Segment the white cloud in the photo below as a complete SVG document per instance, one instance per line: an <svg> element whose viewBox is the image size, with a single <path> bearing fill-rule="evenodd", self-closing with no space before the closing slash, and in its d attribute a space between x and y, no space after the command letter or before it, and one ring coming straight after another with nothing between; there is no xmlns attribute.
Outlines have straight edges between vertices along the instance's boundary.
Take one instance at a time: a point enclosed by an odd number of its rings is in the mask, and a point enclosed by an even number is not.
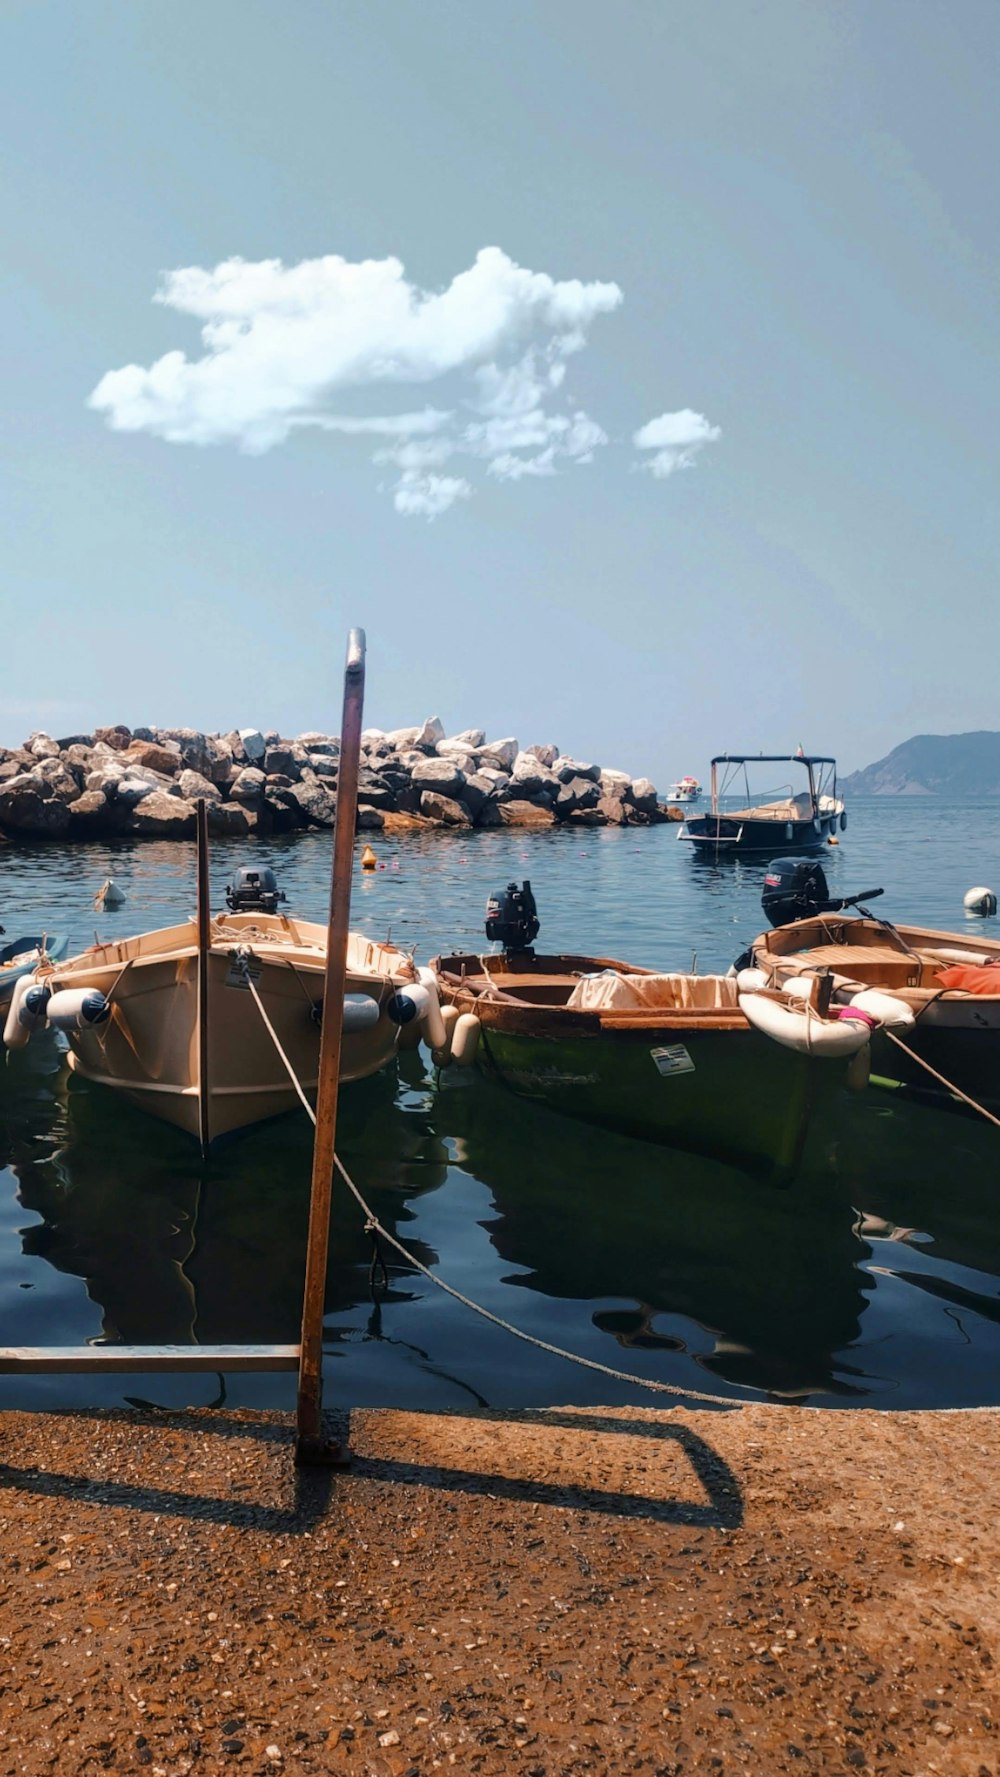
<svg viewBox="0 0 1000 1777"><path fill-rule="evenodd" d="M463 478L447 477L405 470L394 492L394 508L401 514L433 519L449 509L457 500L468 498L472 492L471 484Z"/></svg>
<svg viewBox="0 0 1000 1777"><path fill-rule="evenodd" d="M670 413L665 413L650 421L633 434L633 444L639 449L655 453L636 464L659 479L667 478L676 471L693 467L704 446L718 440L722 429L712 425L701 415L688 408Z"/></svg>
<svg viewBox="0 0 1000 1777"><path fill-rule="evenodd" d="M203 351L192 358L174 349L147 367L131 364L104 375L89 400L112 428L200 446L229 443L250 454L266 453L306 426L348 439L378 440L373 460L399 471L391 489L397 512L434 518L474 491L467 475L436 473L453 457L503 482L555 475L568 466L589 464L609 439L597 421L573 405L566 391L567 361L585 348L592 323L619 307L623 295L616 283L560 279L519 266L498 248L488 247L441 291L425 291L409 280L398 258L353 263L333 255L285 266L280 260L226 260L212 269L186 267L165 274L154 301L200 323ZM645 465L657 476L686 465L717 430L688 411L652 422L634 435L638 448L657 452ZM447 406L423 405L392 411L398 390L423 385L444 393ZM705 431L660 439L653 434L669 420L695 422ZM349 411L361 404L381 409L369 414Z"/></svg>

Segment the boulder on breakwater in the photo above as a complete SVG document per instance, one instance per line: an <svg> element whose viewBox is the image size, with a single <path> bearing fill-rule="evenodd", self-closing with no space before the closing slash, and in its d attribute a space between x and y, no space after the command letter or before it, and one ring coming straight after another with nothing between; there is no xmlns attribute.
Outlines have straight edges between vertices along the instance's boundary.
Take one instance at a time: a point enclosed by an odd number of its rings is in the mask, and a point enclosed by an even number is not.
<svg viewBox="0 0 1000 1777"><path fill-rule="evenodd" d="M10 836L70 840L144 835L185 839L194 835L196 802L206 800L210 833L236 837L334 825L340 747L339 738L311 731L292 738L252 729L210 735L190 728L129 727L119 724L60 739L35 731L21 747L0 750L0 833ZM357 828L392 833L429 828L579 825L642 826L683 816L661 802L651 781L573 758L546 744L522 748L513 736L490 742L478 728L447 737L439 718L415 727L363 733Z"/></svg>

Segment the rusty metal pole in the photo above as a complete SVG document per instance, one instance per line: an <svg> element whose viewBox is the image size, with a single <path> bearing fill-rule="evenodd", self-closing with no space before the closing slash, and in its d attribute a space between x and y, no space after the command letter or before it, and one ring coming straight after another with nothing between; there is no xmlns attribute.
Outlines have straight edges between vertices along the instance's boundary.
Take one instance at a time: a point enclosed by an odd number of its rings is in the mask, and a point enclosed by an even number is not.
<svg viewBox="0 0 1000 1777"><path fill-rule="evenodd" d="M207 807L204 798L198 798L196 805L197 858L197 1015L198 1037L198 1102L199 1136L202 1157L206 1157L211 1139L211 1088L209 1046L209 962L211 945L210 924L211 917L208 850Z"/></svg>
<svg viewBox="0 0 1000 1777"><path fill-rule="evenodd" d="M344 1005L365 670L365 638L362 629L350 630L345 673L328 932L309 1221L303 1303L297 1405L296 1461L334 1463L346 1460L340 1445L324 1440L322 1432L322 1342Z"/></svg>

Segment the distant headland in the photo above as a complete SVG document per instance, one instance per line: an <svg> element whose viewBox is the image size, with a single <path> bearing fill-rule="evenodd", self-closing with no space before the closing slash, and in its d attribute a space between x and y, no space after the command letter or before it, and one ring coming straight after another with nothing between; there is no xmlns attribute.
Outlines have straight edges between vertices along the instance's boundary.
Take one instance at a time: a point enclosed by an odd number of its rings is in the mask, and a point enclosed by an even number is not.
<svg viewBox="0 0 1000 1777"><path fill-rule="evenodd" d="M122 837L189 838L194 834L197 800L206 800L211 833L236 837L334 825L340 749L339 738L311 731L290 739L252 728L212 735L191 729L114 726L58 739L37 731L19 748L0 750L0 836L66 840ZM590 826L641 826L684 817L661 802L651 780L565 755L554 745L521 746L513 736L490 742L478 728L447 737L438 717L417 726L386 732L371 728L363 734L357 823L359 830L392 834L434 828Z"/></svg>
<svg viewBox="0 0 1000 1777"><path fill-rule="evenodd" d="M1000 731L974 731L955 735L918 735L903 743L882 759L842 779L842 788L847 793L878 795L945 795L953 797L976 795L1000 795Z"/></svg>

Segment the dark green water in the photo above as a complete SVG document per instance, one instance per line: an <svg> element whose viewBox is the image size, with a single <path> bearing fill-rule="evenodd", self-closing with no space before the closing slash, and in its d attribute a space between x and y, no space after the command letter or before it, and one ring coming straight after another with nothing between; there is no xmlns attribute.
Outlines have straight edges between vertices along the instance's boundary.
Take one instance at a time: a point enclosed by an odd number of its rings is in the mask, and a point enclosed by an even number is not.
<svg viewBox="0 0 1000 1777"><path fill-rule="evenodd" d="M339 1147L383 1222L446 1280L527 1331L625 1371L733 1396L892 1408L993 1403L1000 1399L1000 1132L973 1119L905 1104L889 1094L846 1095L812 1132L799 1178L778 1190L719 1163L617 1138L551 1115L469 1075L448 1074L438 1090L421 1057L404 1056L398 1070L344 1091ZM66 1073L56 1049L43 1042L14 1057L0 1075L0 1344L283 1341L297 1338L312 1139L305 1117L291 1116L235 1139L205 1166L185 1138ZM724 967L760 925L761 865L702 866L667 828L575 834L441 836L378 847L387 868L357 882L352 922L373 935L391 934L425 960L438 949L480 946L485 895L514 876L530 875L541 906L544 946L609 953L666 967ZM327 1302L327 1403L427 1405L655 1402L658 1397L567 1364L489 1328L388 1252L389 1288L374 1301L369 1283L371 1248L356 1207L337 1187ZM1000 886L1000 842L990 804L957 808L927 800L854 802L843 845L823 858L835 892L884 884L887 915L961 929L963 891L975 881ZM4 849L3 924L69 930L74 949L103 936L166 925L191 910L194 857L186 846ZM213 1379L88 1378L4 1378L0 1404L46 1406L136 1398L207 1403L218 1391ZM303 834L269 849L295 912L325 916L329 838ZM292 1377L229 1377L229 1403L292 1405ZM110 872L129 892L120 912L95 916L91 896ZM245 849L217 846L212 863L216 898Z"/></svg>

